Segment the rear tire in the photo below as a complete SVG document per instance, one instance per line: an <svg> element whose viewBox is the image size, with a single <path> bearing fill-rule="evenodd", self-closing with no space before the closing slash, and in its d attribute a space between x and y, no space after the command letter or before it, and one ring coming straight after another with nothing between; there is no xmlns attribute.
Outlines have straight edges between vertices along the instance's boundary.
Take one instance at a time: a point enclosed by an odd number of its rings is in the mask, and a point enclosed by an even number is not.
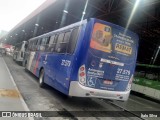
<svg viewBox="0 0 160 120"><path fill-rule="evenodd" d="M43 88L45 87L44 78L44 73L45 73L43 68L40 72L39 81L39 85L42 89Z"/></svg>

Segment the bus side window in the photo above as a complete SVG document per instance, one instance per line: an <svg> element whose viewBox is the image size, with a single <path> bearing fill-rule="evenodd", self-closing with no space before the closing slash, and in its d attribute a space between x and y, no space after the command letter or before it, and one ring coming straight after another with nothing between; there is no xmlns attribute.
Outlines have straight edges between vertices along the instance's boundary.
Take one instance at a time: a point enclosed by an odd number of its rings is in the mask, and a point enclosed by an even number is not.
<svg viewBox="0 0 160 120"><path fill-rule="evenodd" d="M45 50L46 38L42 38L42 41L40 45L40 51L44 51Z"/></svg>
<svg viewBox="0 0 160 120"><path fill-rule="evenodd" d="M39 52L40 49L40 47L42 40L42 38L39 38L37 43L36 48Z"/></svg>
<svg viewBox="0 0 160 120"><path fill-rule="evenodd" d="M68 47L69 39L71 34L70 30L69 32L67 32L61 36L60 40L58 39L59 40L57 44L56 45L56 51L59 53L66 53Z"/></svg>
<svg viewBox="0 0 160 120"><path fill-rule="evenodd" d="M28 43L26 43L24 47L25 51L28 49Z"/></svg>
<svg viewBox="0 0 160 120"><path fill-rule="evenodd" d="M46 41L45 44L49 44L50 40L50 36L48 37L46 37Z"/></svg>
<svg viewBox="0 0 160 120"><path fill-rule="evenodd" d="M34 51L34 40L32 40L31 43L31 51Z"/></svg>
<svg viewBox="0 0 160 120"><path fill-rule="evenodd" d="M72 54L73 53L76 46L78 35L79 27L74 29L73 29L71 34L68 47L67 52L68 53Z"/></svg>
<svg viewBox="0 0 160 120"><path fill-rule="evenodd" d="M60 44L60 53L66 53L68 48L70 36L71 35L71 31L67 32L66 32L63 40Z"/></svg>
<svg viewBox="0 0 160 120"><path fill-rule="evenodd" d="M45 47L45 50L47 53L48 49L50 40L50 36L49 36L44 39L46 39L44 47Z"/></svg>
<svg viewBox="0 0 160 120"><path fill-rule="evenodd" d="M32 40L31 43L31 51L34 51L34 41L36 40Z"/></svg>
<svg viewBox="0 0 160 120"><path fill-rule="evenodd" d="M31 45L32 41L29 41L29 48L28 46L29 50L30 52L31 50Z"/></svg>
<svg viewBox="0 0 160 120"><path fill-rule="evenodd" d="M53 52L54 52L57 38L58 35L54 35L50 37L49 45L48 46L48 50L46 51Z"/></svg>
<svg viewBox="0 0 160 120"><path fill-rule="evenodd" d="M62 34L59 34L57 42L55 49L56 52L61 53L61 44L63 41L64 37L64 33L60 33Z"/></svg>
<svg viewBox="0 0 160 120"><path fill-rule="evenodd" d="M36 39L34 43L34 51L37 51L36 47L38 43L38 39Z"/></svg>

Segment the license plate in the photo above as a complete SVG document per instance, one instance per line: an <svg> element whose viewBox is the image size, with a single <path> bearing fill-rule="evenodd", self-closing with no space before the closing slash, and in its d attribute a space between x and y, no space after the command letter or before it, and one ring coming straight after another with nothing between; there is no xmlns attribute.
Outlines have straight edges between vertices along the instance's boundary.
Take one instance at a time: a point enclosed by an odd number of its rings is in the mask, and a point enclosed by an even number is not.
<svg viewBox="0 0 160 120"><path fill-rule="evenodd" d="M104 80L103 83L107 85L112 85L113 83L113 81L109 80Z"/></svg>

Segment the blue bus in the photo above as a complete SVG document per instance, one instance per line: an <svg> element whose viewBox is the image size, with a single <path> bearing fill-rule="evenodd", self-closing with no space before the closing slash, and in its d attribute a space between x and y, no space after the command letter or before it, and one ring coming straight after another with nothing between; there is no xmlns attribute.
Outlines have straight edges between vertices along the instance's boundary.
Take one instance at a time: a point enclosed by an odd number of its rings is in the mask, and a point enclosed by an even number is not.
<svg viewBox="0 0 160 120"><path fill-rule="evenodd" d="M28 54L25 62L26 69L30 71L39 78L39 84L41 88L46 84L69 96L86 97L93 97L111 99L126 101L129 96L134 73L136 60L137 56L138 42L138 36L134 33L119 26L108 22L93 18L89 19L78 22L62 28L56 30L30 39L28 45Z"/></svg>

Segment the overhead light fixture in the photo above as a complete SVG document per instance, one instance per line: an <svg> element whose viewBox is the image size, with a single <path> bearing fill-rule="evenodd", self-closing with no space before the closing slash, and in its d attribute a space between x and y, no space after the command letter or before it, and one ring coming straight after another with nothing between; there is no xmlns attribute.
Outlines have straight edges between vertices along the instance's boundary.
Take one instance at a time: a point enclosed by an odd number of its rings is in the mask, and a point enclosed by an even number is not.
<svg viewBox="0 0 160 120"><path fill-rule="evenodd" d="M34 25L38 27L39 25L40 24L36 24Z"/></svg>
<svg viewBox="0 0 160 120"><path fill-rule="evenodd" d="M64 13L68 13L68 11L67 10L63 10Z"/></svg>
<svg viewBox="0 0 160 120"><path fill-rule="evenodd" d="M81 21L82 21L86 13L87 8L89 0L86 0L86 1L83 12L82 13Z"/></svg>
<svg viewBox="0 0 160 120"><path fill-rule="evenodd" d="M11 35L10 37L12 37Z"/></svg>
<svg viewBox="0 0 160 120"><path fill-rule="evenodd" d="M22 32L25 32L25 30L22 30Z"/></svg>
<svg viewBox="0 0 160 120"><path fill-rule="evenodd" d="M136 0L136 1L133 8L128 21L125 29L124 34L126 34L126 32L129 26L134 15L139 5L140 1L141 0Z"/></svg>
<svg viewBox="0 0 160 120"><path fill-rule="evenodd" d="M19 34L14 34L17 36Z"/></svg>

